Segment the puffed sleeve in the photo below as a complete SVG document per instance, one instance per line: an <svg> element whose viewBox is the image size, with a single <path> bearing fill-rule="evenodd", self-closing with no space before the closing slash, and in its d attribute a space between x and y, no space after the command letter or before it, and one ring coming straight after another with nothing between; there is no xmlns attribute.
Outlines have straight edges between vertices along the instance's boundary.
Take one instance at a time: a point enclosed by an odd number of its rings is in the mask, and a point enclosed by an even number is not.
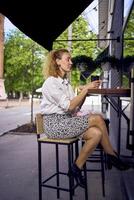
<svg viewBox="0 0 134 200"><path fill-rule="evenodd" d="M43 93L50 102L51 100L51 103L53 103L64 110L64 111L68 111L70 104L70 99L66 94L62 85L59 81L56 80L56 78L48 78L45 82L45 83L42 88L42 95Z"/></svg>

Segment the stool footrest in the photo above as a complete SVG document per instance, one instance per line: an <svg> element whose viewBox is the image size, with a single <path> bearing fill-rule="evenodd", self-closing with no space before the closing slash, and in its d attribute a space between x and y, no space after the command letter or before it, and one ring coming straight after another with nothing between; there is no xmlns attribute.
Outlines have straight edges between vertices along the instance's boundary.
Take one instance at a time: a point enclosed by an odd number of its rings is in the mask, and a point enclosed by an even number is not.
<svg viewBox="0 0 134 200"><path fill-rule="evenodd" d="M60 174L65 175L67 175L67 173L63 172L57 172L59 173L54 173L53 175L49 176L50 177L41 182L44 184L45 183L54 177L60 175Z"/></svg>
<svg viewBox="0 0 134 200"><path fill-rule="evenodd" d="M46 187L55 189L59 189L60 190L69 192L70 190L69 188L65 188L63 187L57 186L46 184L46 183L56 176L61 175L67 175L67 173L63 172L57 172L59 173L55 173L48 178L46 180L42 181L41 185L42 187ZM72 190L71 188L72 192L78 185L79 184L75 184L72 188Z"/></svg>
<svg viewBox="0 0 134 200"><path fill-rule="evenodd" d="M65 188L56 186L44 184L40 185L43 187L45 187L54 189L58 190L57 189L68 192L71 191L67 188ZM74 188L71 189L74 190Z"/></svg>
<svg viewBox="0 0 134 200"><path fill-rule="evenodd" d="M96 172L100 172L102 170L100 169L87 169L86 171Z"/></svg>

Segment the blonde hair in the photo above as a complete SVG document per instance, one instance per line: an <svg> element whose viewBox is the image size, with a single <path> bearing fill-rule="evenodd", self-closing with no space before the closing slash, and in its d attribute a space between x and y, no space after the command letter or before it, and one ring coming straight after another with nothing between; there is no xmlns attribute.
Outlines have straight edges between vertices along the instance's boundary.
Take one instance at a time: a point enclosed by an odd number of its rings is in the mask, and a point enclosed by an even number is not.
<svg viewBox="0 0 134 200"><path fill-rule="evenodd" d="M56 59L61 59L61 58L64 53L68 53L70 52L66 49L60 49L58 50L54 50L50 51L46 58L46 59L43 66L43 72L44 78L49 78L47 77L52 76L56 77L60 76L60 73L59 68L57 64Z"/></svg>

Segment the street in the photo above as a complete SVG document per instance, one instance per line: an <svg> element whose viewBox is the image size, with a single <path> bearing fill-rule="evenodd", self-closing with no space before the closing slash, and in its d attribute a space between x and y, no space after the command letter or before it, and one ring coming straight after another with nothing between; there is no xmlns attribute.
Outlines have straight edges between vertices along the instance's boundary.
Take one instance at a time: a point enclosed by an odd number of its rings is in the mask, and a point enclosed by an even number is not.
<svg viewBox="0 0 134 200"><path fill-rule="evenodd" d="M0 135L2 135L4 133L9 131L10 130L14 129L23 124L28 123L31 121L31 105L29 101L25 101L27 102L24 102L19 105L17 101L15 105L15 102L9 103L9 106L6 106L6 101L5 104L5 108L3 104L0 108ZM36 112L39 112L40 108L40 106L38 102L35 102L33 107L34 113L34 117Z"/></svg>

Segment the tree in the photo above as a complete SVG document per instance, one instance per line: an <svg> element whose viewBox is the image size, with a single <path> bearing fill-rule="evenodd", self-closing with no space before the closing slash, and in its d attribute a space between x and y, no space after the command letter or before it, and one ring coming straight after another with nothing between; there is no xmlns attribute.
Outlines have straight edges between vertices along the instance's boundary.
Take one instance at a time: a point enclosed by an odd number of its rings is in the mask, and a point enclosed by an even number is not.
<svg viewBox="0 0 134 200"><path fill-rule="evenodd" d="M33 41L27 37L21 32L18 30L14 30L16 31L11 31L8 35L5 42L5 76L6 80L5 83L7 92L16 92L20 94L30 93L31 97L31 123L33 126L33 97L36 89L42 85L43 80L41 71L42 71L41 63L42 59L45 54L45 50ZM20 95L21 98L24 95Z"/></svg>
<svg viewBox="0 0 134 200"><path fill-rule="evenodd" d="M133 32L134 28L134 9L133 9L128 21L125 31L124 36L124 38L128 39L129 38L133 38L134 36L134 30ZM133 56L134 54L133 50L134 44L134 40L124 40L124 56Z"/></svg>
<svg viewBox="0 0 134 200"><path fill-rule="evenodd" d="M41 65L42 59L43 58L45 54L45 50L40 46L27 37L21 32L18 30L12 30L7 36L5 42L5 54L4 58L5 64L5 74L4 72L5 78L5 84L7 93L12 92L18 92L27 93L32 92L33 88L32 84L34 79L34 90L39 87L40 87L43 80L42 79L42 75L41 71L42 71Z"/></svg>
<svg viewBox="0 0 134 200"><path fill-rule="evenodd" d="M97 56L98 52L97 45L97 41L75 41L73 42L72 43L72 56L74 57L79 55L83 55L90 56L90 57L95 58ZM88 22L80 15L72 24L72 39L82 40L83 39L89 39L96 38L96 35L91 32L88 27ZM57 39L57 41L55 41L53 47L54 49L61 48L68 48L68 27ZM62 40L66 40L67 41L62 41Z"/></svg>
<svg viewBox="0 0 134 200"><path fill-rule="evenodd" d="M3 61L4 47L4 17L1 13L0 15L0 79L4 78L3 77Z"/></svg>
<svg viewBox="0 0 134 200"><path fill-rule="evenodd" d="M129 87L130 85L130 79L129 81L130 75L130 61L132 60L134 63L134 54L133 50L134 44L134 40L124 40L124 57L126 57L126 59L123 66L125 71L124 70L123 79L123 83L122 83L124 87ZM133 33L134 25L134 9L133 9L129 18L124 34L124 37L125 39L132 38L134 37L134 31ZM127 66L128 64L129 66L129 67Z"/></svg>
<svg viewBox="0 0 134 200"><path fill-rule="evenodd" d="M5 90L3 75L4 69L4 18L5 20L4 14L3 16L0 12L0 100L6 99L7 97Z"/></svg>

